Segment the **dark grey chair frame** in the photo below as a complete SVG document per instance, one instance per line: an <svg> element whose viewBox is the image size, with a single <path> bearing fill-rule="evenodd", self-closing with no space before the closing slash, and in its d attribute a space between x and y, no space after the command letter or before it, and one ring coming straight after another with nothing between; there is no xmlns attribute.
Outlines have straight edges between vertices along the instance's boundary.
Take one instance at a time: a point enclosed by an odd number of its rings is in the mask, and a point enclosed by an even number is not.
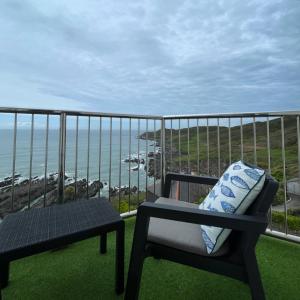
<svg viewBox="0 0 300 300"><path fill-rule="evenodd" d="M207 211L203 210L169 205L145 202L139 206L137 215L132 248L129 268L125 299L130 300L138 299L139 289L144 259L149 256L164 259L183 264L237 279L249 284L251 291L252 299L265 299L264 291L255 254L255 247L260 234L263 234L268 224L267 214L278 188L278 183L267 175L263 189L254 202L248 209L245 215L238 215ZM228 238L230 247L229 255L217 257L213 257L194 254L148 241L147 238L150 217L153 217L178 221L228 228L233 230ZM195 176L170 173L166 175L163 196L169 198L171 183L172 180L209 185L215 185L219 179L216 178L203 176Z"/></svg>

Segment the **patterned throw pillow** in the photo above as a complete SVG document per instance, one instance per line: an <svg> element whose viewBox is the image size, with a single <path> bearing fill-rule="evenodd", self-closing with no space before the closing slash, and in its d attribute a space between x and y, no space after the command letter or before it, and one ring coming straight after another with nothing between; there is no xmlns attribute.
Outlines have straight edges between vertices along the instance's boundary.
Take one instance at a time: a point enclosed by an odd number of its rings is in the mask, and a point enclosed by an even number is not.
<svg viewBox="0 0 300 300"><path fill-rule="evenodd" d="M252 203L263 188L265 177L265 170L248 165L242 161L238 161L229 166L229 167L210 192L203 202L199 205L199 209L208 210L218 212L223 212L231 214L243 214ZM201 225L201 230L203 239L206 245L207 251L209 253L214 253L220 248L232 230L217 227Z"/></svg>

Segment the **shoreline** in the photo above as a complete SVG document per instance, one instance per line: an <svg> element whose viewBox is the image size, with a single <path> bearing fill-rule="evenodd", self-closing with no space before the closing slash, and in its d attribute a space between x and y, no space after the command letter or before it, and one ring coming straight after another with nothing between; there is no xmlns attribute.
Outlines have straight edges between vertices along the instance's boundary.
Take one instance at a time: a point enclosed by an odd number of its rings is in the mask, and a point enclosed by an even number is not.
<svg viewBox="0 0 300 300"><path fill-rule="evenodd" d="M0 220L6 215L10 213L35 207L41 207L50 205L57 203L58 195L58 173L54 172L48 173L45 180L45 175L35 176L30 180L28 176L24 176L19 172L14 175L14 183L12 176L6 176L0 179ZM65 202L75 200L75 192L76 194L76 199L88 196L93 197L97 195L116 197L120 194L122 197L130 194L134 195L141 192L145 192L145 188L134 185L130 186L124 184L120 186L116 185L109 187L108 180L91 179L88 183L85 177L77 178L75 186L75 178L68 170L65 174L65 178L64 198ZM141 169L145 172L147 177L151 178L155 176L156 180L160 178L160 166L161 150L156 142L155 144L155 152L151 151L137 154L133 153L126 158L122 159L122 163L127 163L130 168L130 172L136 172ZM12 201L12 192L14 195L14 201ZM153 165L156 161L156 167ZM14 186L14 191L11 190ZM148 159L148 166L146 162Z"/></svg>

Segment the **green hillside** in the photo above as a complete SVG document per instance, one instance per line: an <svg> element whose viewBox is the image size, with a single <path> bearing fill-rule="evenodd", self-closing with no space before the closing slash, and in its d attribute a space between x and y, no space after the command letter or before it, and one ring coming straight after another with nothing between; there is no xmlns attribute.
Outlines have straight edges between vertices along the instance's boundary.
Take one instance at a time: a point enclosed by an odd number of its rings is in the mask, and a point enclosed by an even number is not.
<svg viewBox="0 0 300 300"><path fill-rule="evenodd" d="M297 176L298 169L297 152L297 135L296 118L289 117L284 120L285 155L286 157L286 172L287 178L292 178ZM282 181L283 171L282 148L281 120L279 119L270 120L270 142L271 172L278 180ZM268 169L267 135L267 122L256 122L256 146L257 164L263 168ZM254 164L254 147L253 122L243 126L243 148L244 160ZM220 136L220 150L221 172L229 163L229 132L228 127L219 126ZM212 168L217 166L218 162L218 155L217 126L209 126L209 152L210 164ZM232 161L241 159L241 137L240 126L231 127L231 151ZM189 129L190 151L190 165L192 170L197 170L197 128L193 127ZM200 161L207 160L207 127L199 127L199 137ZM188 129L180 129L181 151L183 165L187 166L188 160ZM172 143L174 154L175 161L179 161L178 152L179 145L178 136L178 130L172 130ZM170 155L171 138L170 130L166 130L166 145Z"/></svg>
<svg viewBox="0 0 300 300"><path fill-rule="evenodd" d="M203 126L195 127L183 128L180 131L180 147L179 144L179 129L172 129L166 128L165 133L165 158L167 171L181 172L189 172L193 171L202 174L209 174L215 176L219 176L218 159L218 126L209 126L209 153L207 153L207 127ZM273 203L276 206L284 203L284 185L283 152L282 142L281 119L277 118L269 121L270 143L270 165L271 175L276 178L280 185L279 190ZM297 133L297 122L296 117L293 116L284 118L284 148L286 181L299 176L298 146ZM268 170L267 125L267 121L259 122L255 122L256 130L256 149L257 165ZM253 123L243 124L243 160L249 163L255 164L255 154L253 127ZM220 173L221 175L230 163L229 152L229 128L224 126L219 126L220 146ZM240 125L231 127L231 161L236 161L241 159L241 130ZM296 220L293 216L300 216L300 211L289 210L289 214L293 215L288 217L293 219L287 221L293 224L295 219L297 224L289 227L294 227L297 232L300 228L300 217ZM154 132L149 132L141 134L141 138L154 139ZM284 220L283 213L276 212L274 216L274 220ZM156 131L156 140L159 144L160 138L160 131ZM198 146L199 148L199 162L198 159ZM208 164L208 154L209 156L209 167Z"/></svg>
<svg viewBox="0 0 300 300"><path fill-rule="evenodd" d="M180 131L180 147L181 155L179 155L179 129L172 129L172 144L171 141L171 130L167 128L165 132L166 141L166 160L167 168L177 171L181 160L181 169L187 169L189 160L191 171L198 171L197 127L190 127L189 132L189 148L188 145L188 129L183 127ZM286 175L287 179L297 177L299 171L297 137L297 128L296 117L284 117L284 130L286 166ZM270 144L271 174L282 182L283 176L282 142L281 123L280 117L269 121L270 131ZM257 165L268 170L267 131L267 122L256 122L256 145ZM243 124L243 159L250 163L255 163L254 158L254 146L253 123ZM210 173L213 174L218 167L218 151L217 126L209 126L209 151ZM208 156L207 151L207 130L206 126L199 126L199 156L200 160L199 167L199 172L203 174L207 172L207 160ZM220 151L221 173L229 163L229 127L219 126L220 138ZM241 134L240 125L231 127L231 161L241 160ZM154 136L153 132L148 132L148 139L153 140ZM160 139L160 131L156 131L156 138L158 143ZM142 133L141 137L146 139L146 133Z"/></svg>

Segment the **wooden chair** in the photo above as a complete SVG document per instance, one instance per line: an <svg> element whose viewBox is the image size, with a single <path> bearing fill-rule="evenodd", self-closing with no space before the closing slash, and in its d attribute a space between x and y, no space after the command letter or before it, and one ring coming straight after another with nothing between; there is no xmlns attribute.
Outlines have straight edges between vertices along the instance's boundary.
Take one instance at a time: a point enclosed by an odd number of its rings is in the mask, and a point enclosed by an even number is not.
<svg viewBox="0 0 300 300"><path fill-rule="evenodd" d="M144 259L150 256L168 260L234 278L249 284L251 292L252 299L265 299L264 292L255 253L255 247L259 237L266 230L268 223L267 214L278 188L278 183L267 175L263 189L244 215L229 214L198 209L198 205L168 198L170 193L171 180L210 185L215 185L219 179L211 177L186 175L170 173L166 175L163 196L154 203L145 202L139 206L137 214L126 289L125 300L131 300L138 299L139 289ZM204 244L201 240L200 224L232 229L231 233L224 245L213 255L207 254Z"/></svg>

